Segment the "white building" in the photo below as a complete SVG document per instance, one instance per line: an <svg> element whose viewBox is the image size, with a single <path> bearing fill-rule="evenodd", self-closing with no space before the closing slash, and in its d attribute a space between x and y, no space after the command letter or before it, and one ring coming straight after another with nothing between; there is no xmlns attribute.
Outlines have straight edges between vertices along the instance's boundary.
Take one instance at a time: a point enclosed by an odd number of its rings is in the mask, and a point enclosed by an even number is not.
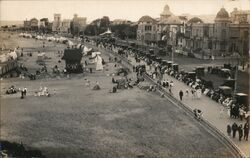
<svg viewBox="0 0 250 158"><path fill-rule="evenodd" d="M54 14L54 20L52 26L52 31L55 32L59 32L60 30L61 24L62 26L61 18L61 14Z"/></svg>

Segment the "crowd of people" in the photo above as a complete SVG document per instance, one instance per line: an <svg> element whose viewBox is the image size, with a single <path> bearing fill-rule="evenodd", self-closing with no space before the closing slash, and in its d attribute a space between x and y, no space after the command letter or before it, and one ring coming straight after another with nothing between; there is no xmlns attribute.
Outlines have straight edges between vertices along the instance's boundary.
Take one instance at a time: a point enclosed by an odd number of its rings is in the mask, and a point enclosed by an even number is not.
<svg viewBox="0 0 250 158"><path fill-rule="evenodd" d="M43 87L41 86L38 91L35 92L35 96L40 96L38 97L43 96L50 97L51 96L51 92L50 94L48 87ZM55 95L55 91L54 89L54 93Z"/></svg>
<svg viewBox="0 0 250 158"><path fill-rule="evenodd" d="M133 63L133 70L135 70L137 65L144 68L137 70L137 74L145 73L153 79L164 88L168 88L170 93L172 92L171 88L172 88L174 84L172 80L169 81L165 76L170 76L178 80L183 82L191 88L189 89L183 90L179 94L180 100L182 100L185 92L185 96L190 96L190 95L194 98L201 98L202 94L209 97L228 109L230 117L233 118L238 118L242 120L248 110L247 105L239 104L233 96L229 96L225 94L217 88L214 88L212 83L196 76L195 73L191 73L183 71L178 71L178 69L174 69L172 63L168 64L161 59L151 54L145 53L134 48L109 42L101 41L87 40L92 44L105 49L113 52L120 55L123 59L131 62L132 60L136 62ZM148 89L149 91L154 89L152 84L151 88Z"/></svg>
<svg viewBox="0 0 250 158"><path fill-rule="evenodd" d="M232 137L231 136L233 137L231 138L235 138L237 133L238 133L239 142L240 141L242 140L242 136L244 140L247 141L248 141L249 131L249 124L250 123L246 122L243 127L243 124L239 124L238 126L235 122L232 125L228 124L227 126L227 130L228 136Z"/></svg>

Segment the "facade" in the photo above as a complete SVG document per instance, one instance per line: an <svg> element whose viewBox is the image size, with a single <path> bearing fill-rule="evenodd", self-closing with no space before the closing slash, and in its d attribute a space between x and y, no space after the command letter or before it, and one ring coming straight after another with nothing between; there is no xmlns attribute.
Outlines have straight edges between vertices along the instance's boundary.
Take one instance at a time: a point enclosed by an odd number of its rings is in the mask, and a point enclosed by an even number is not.
<svg viewBox="0 0 250 158"><path fill-rule="evenodd" d="M230 24L229 38L228 43L228 52L230 52L232 54L236 52L239 53L240 56L247 56L249 52L249 38L250 30L250 26L247 22L247 24Z"/></svg>
<svg viewBox="0 0 250 158"><path fill-rule="evenodd" d="M24 29L27 30L31 30L35 31L38 30L38 25L39 27L38 23L39 21L35 18L33 18L29 20L25 20L24 23Z"/></svg>
<svg viewBox="0 0 250 158"><path fill-rule="evenodd" d="M228 12L222 7L217 14L213 24L205 23L200 19L195 17L189 20L186 28L186 32L185 36L186 40L186 44L185 48L188 50L192 50L193 52L197 52L201 51L203 53L207 53L211 55L219 56L223 55L231 55L237 53L243 56L249 53L249 33L250 26L245 17L243 21L239 22L240 17L235 16L235 10L230 14L235 17L230 17Z"/></svg>
<svg viewBox="0 0 250 158"><path fill-rule="evenodd" d="M250 10L239 10L236 8L234 8L234 11L230 13L232 23L238 24L242 23L246 23L250 24Z"/></svg>
<svg viewBox="0 0 250 158"><path fill-rule="evenodd" d="M217 14L215 19L214 28L213 43L213 47L212 49L219 52L226 52L228 48L227 49L228 44L229 34L229 26L231 22L230 20L229 13L224 9L226 8L221 8L221 9Z"/></svg>
<svg viewBox="0 0 250 158"><path fill-rule="evenodd" d="M61 18L61 14L54 14L54 19L52 27L52 31L55 32L59 32L60 30L61 24L62 26Z"/></svg>
<svg viewBox="0 0 250 158"><path fill-rule="evenodd" d="M140 18L138 22L137 36L137 40L144 42L142 43L147 42L152 42L156 41L157 37L156 34L157 36L157 21L151 17L149 16L144 16Z"/></svg>
<svg viewBox="0 0 250 158"><path fill-rule="evenodd" d="M41 20L40 18L40 22L39 26L40 28L44 28L48 27L49 22L48 18L42 18Z"/></svg>
<svg viewBox="0 0 250 158"><path fill-rule="evenodd" d="M185 40L184 35L185 29L185 25L187 21L187 18L183 16L175 16L170 10L169 6L165 5L163 12L160 14L160 18L158 18L154 19L148 16L144 16L139 19L138 23L137 36L137 40L139 40L143 42L143 43L147 41L149 42L156 43L160 41L164 38L164 40L166 40L167 45L181 47L185 45Z"/></svg>
<svg viewBox="0 0 250 158"><path fill-rule="evenodd" d="M40 31L44 33L46 33L51 32L51 28L52 29L50 25L48 24L50 24L48 18L42 18L41 20L40 18L39 27Z"/></svg>
<svg viewBox="0 0 250 158"><path fill-rule="evenodd" d="M237 53L243 56L247 55L249 53L249 49L250 41L249 43L250 33L250 10L240 10L234 9L234 11L229 14L225 9L226 8L221 8L214 19L214 23L204 23L200 18L196 17L192 18L189 20L184 16L175 16L170 10L169 6L167 4L162 12L159 19L154 19L148 16L144 16L139 19L138 24L137 35L137 39L143 43L147 41L152 42L157 42L162 41L169 45L178 49L182 49L188 52L201 53L204 55L214 56L231 55Z"/></svg>
<svg viewBox="0 0 250 158"><path fill-rule="evenodd" d="M32 18L30 21L30 26L32 30L38 30L38 20L36 18Z"/></svg>
<svg viewBox="0 0 250 158"><path fill-rule="evenodd" d="M72 19L73 34L77 34L78 35L82 32L83 32L87 24L87 22L86 24L87 18L85 17L79 17L77 16L79 15L75 14L73 20Z"/></svg>
<svg viewBox="0 0 250 158"><path fill-rule="evenodd" d="M166 4L163 11L160 15L160 20L165 20L169 18L169 17L173 15L173 14L170 10L169 6L167 5Z"/></svg>
<svg viewBox="0 0 250 158"><path fill-rule="evenodd" d="M70 26L71 20L69 19L64 19L62 22L60 29L60 32L63 33L70 33Z"/></svg>
<svg viewBox="0 0 250 158"><path fill-rule="evenodd" d="M27 20L25 20L23 25L25 30L30 30L31 29L30 25L31 25L29 20L25 19Z"/></svg>

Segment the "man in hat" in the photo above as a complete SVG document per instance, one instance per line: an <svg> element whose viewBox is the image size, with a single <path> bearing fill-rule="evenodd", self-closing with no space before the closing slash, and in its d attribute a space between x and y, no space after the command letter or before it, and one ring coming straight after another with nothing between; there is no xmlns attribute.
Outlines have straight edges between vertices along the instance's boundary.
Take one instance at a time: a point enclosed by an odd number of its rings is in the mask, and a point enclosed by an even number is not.
<svg viewBox="0 0 250 158"><path fill-rule="evenodd" d="M236 133L238 129L238 125L234 122L232 126L233 136L234 139L236 134Z"/></svg>
<svg viewBox="0 0 250 158"><path fill-rule="evenodd" d="M248 141L249 129L249 123L247 121L244 125L244 138L247 142Z"/></svg>
<svg viewBox="0 0 250 158"><path fill-rule="evenodd" d="M180 100L182 101L183 96L183 92L184 91L180 90L179 93Z"/></svg>
<svg viewBox="0 0 250 158"><path fill-rule="evenodd" d="M240 141L241 141L243 134L242 124L240 124L238 128L239 140Z"/></svg>
<svg viewBox="0 0 250 158"><path fill-rule="evenodd" d="M227 130L228 136L231 136L231 127L229 123L227 126Z"/></svg>

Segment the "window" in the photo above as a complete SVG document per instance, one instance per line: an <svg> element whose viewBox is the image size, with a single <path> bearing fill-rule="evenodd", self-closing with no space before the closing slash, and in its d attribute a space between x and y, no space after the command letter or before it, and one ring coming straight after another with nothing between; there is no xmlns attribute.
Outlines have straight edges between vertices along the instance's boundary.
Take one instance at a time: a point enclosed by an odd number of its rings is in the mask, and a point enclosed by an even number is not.
<svg viewBox="0 0 250 158"><path fill-rule="evenodd" d="M145 31L151 31L152 30L152 26L148 25L145 26Z"/></svg>
<svg viewBox="0 0 250 158"><path fill-rule="evenodd" d="M221 35L223 40L224 39L226 38L226 31L227 30L223 29Z"/></svg>

